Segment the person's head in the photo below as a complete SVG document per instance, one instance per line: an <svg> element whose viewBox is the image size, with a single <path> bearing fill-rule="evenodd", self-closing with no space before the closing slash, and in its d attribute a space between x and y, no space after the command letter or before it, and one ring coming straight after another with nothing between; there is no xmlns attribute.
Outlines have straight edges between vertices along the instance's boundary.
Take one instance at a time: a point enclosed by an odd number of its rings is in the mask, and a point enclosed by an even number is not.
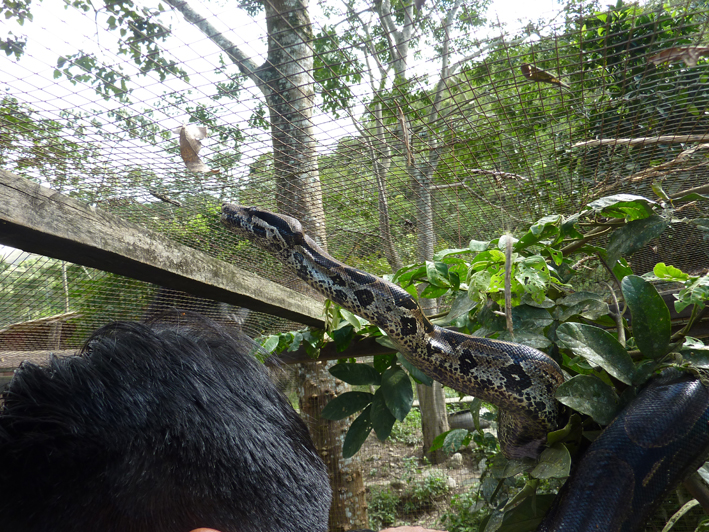
<svg viewBox="0 0 709 532"><path fill-rule="evenodd" d="M233 336L207 320L186 317L179 323L113 323L95 332L77 357L53 358L45 368L25 362L17 371L5 393L0 418L0 528L25 532L72 531L125 532L186 532L203 527L223 532L326 531L331 494L326 471L312 444L306 426L251 355L255 345L246 338Z"/></svg>

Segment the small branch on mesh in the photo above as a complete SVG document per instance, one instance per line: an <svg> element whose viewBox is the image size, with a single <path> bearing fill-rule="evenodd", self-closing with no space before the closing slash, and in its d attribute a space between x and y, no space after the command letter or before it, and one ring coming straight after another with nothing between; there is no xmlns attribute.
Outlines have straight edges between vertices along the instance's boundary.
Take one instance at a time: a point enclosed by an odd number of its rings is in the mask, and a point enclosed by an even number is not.
<svg viewBox="0 0 709 532"><path fill-rule="evenodd" d="M647 169L627 177L622 180L626 181L637 182L645 179L661 177L664 179L671 171L671 169L681 163L691 155L700 150L709 148L709 144L702 144L681 152L675 159ZM675 171L689 171L707 165L703 162L689 168L684 167L678 169Z"/></svg>
<svg viewBox="0 0 709 532"><path fill-rule="evenodd" d="M561 249L562 255L567 256L578 249L582 247L590 241L608 233L613 229L611 228L598 227L585 234L582 239L578 240L573 243L568 245Z"/></svg>
<svg viewBox="0 0 709 532"><path fill-rule="evenodd" d="M702 142L709 141L709 134L701 135L673 135L653 137L628 138L610 139L598 139L579 142L573 145L572 148L587 147L593 147L609 145L612 146L616 145L639 146L653 144L673 144L693 142Z"/></svg>
<svg viewBox="0 0 709 532"><path fill-rule="evenodd" d="M448 188L455 188L457 187L466 189L469 193L481 201L494 208L501 211L506 213L510 218L514 220L525 224L530 222L528 220L524 220L516 217L507 212L502 206L496 205L477 193L469 186L464 182L460 182L458 183L442 185L435 185L430 188L433 190L440 190Z"/></svg>
<svg viewBox="0 0 709 532"><path fill-rule="evenodd" d="M505 313L507 330L514 339L514 334L512 316L512 294L511 290L512 264L512 239L511 235L506 235L505 256L505 280L504 284L505 306Z"/></svg>
<svg viewBox="0 0 709 532"><path fill-rule="evenodd" d="M610 292L615 306L616 311L610 313L616 323L617 331L617 340L624 348L626 344L625 334L625 330L623 325L623 321L622 317L625 311L625 309L621 312L620 310L619 303L614 290L611 284L605 281L602 281L602 284L606 285ZM625 308L627 308L627 304Z"/></svg>
<svg viewBox="0 0 709 532"><path fill-rule="evenodd" d="M700 194L709 193L709 184L705 184L707 185L703 185L675 193L670 195L670 199L678 199L684 196L695 193Z"/></svg>
<svg viewBox="0 0 709 532"><path fill-rule="evenodd" d="M172 204L176 206L181 207L183 206L181 202L177 200L172 199L165 195L153 190L149 190L149 193L156 198L159 199L164 202Z"/></svg>
<svg viewBox="0 0 709 532"><path fill-rule="evenodd" d="M583 257L579 260L573 265L572 264L571 269L576 270L582 267L589 270L593 269L587 266L586 267L586 262L592 261L593 260L597 260L599 257L596 255L588 255L584 257Z"/></svg>

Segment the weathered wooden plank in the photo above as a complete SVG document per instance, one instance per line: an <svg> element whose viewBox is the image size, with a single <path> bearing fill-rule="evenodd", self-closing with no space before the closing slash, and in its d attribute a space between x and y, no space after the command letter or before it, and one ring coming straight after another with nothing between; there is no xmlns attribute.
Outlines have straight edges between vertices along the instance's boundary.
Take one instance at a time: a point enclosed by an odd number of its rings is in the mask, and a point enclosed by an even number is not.
<svg viewBox="0 0 709 532"><path fill-rule="evenodd" d="M57 192L0 169L0 244L153 283L173 289L275 315L311 326L323 327L323 303L295 291L175 242L160 234L131 223L107 212L97 209Z"/></svg>

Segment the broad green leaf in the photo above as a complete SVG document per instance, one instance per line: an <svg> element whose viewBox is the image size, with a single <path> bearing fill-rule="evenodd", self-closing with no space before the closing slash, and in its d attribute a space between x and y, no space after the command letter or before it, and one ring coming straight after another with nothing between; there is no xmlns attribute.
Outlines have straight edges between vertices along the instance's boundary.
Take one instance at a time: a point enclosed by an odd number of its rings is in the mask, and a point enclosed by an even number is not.
<svg viewBox="0 0 709 532"><path fill-rule="evenodd" d="M462 248L458 249L445 249L434 253L433 258L434 261L441 261L449 255L452 255L464 253L468 253L471 251L470 248Z"/></svg>
<svg viewBox="0 0 709 532"><path fill-rule="evenodd" d="M497 532L530 532L536 530L545 515L554 501L555 495L551 494L538 494L529 497L503 515L501 526L497 528Z"/></svg>
<svg viewBox="0 0 709 532"><path fill-rule="evenodd" d="M448 292L451 289L447 287L440 287L429 284L421 293L420 298L435 299L442 296Z"/></svg>
<svg viewBox="0 0 709 532"><path fill-rule="evenodd" d="M458 451L463 446L466 439L470 440L469 435L469 431L465 429L453 429L447 434L442 445L441 449L448 454L452 454Z"/></svg>
<svg viewBox="0 0 709 532"><path fill-rule="evenodd" d="M709 300L709 274L685 284L687 285L676 295L675 308L678 313L685 309L688 305L698 305L699 309L704 308L706 300Z"/></svg>
<svg viewBox="0 0 709 532"><path fill-rule="evenodd" d="M507 459L501 452L491 458L490 474L493 478L500 479L513 477L520 473L530 470L536 462L530 459L516 460Z"/></svg>
<svg viewBox="0 0 709 532"><path fill-rule="evenodd" d="M371 407L370 417L372 426L375 431L377 438L382 442L386 440L389 436L396 419L392 413L389 410L384 400L383 394L380 388L375 392Z"/></svg>
<svg viewBox="0 0 709 532"><path fill-rule="evenodd" d="M656 215L632 221L616 230L610 235L607 247L607 261L609 266L613 267L618 259L623 255L630 255L644 246L663 232L669 224L668 220Z"/></svg>
<svg viewBox="0 0 709 532"><path fill-rule="evenodd" d="M690 193L674 200L676 202L696 201L703 200L709 200L709 196L704 195L697 193Z"/></svg>
<svg viewBox="0 0 709 532"><path fill-rule="evenodd" d="M382 373L393 364L395 363L397 357L397 353L389 353L391 354L380 355L373 357L373 367L380 373Z"/></svg>
<svg viewBox="0 0 709 532"><path fill-rule="evenodd" d="M457 294L448 313L445 317L433 320L437 325L447 325L460 316L466 314L476 306L478 302L471 300L467 291L462 291Z"/></svg>
<svg viewBox="0 0 709 532"><path fill-rule="evenodd" d="M658 263L653 267L653 272L656 277L660 279L671 281L680 282L684 282L690 279L690 276L679 269L673 266L662 263Z"/></svg>
<svg viewBox="0 0 709 532"><path fill-rule="evenodd" d="M500 340L521 344L541 350L547 348L552 344L551 340L542 334L526 330L522 330L518 331L516 329L512 335L507 331L502 331L497 338Z"/></svg>
<svg viewBox="0 0 709 532"><path fill-rule="evenodd" d="M399 421L403 421L410 409L413 403L413 390L410 378L406 372L398 366L394 366L385 371L382 376L381 389L387 406L391 412Z"/></svg>
<svg viewBox="0 0 709 532"><path fill-rule="evenodd" d="M475 300L477 300L477 294L481 292L487 292L493 275L487 270L481 270L483 271L476 272L469 278L468 283L469 288L468 291L469 297L471 297Z"/></svg>
<svg viewBox="0 0 709 532"><path fill-rule="evenodd" d="M367 364L361 363L340 363L331 367L329 371L335 377L349 384L356 385L367 385L371 384L376 385L380 385L382 376L375 368Z"/></svg>
<svg viewBox="0 0 709 532"><path fill-rule="evenodd" d="M515 264L516 268L514 277L523 287L526 292L531 294L534 299L538 301L543 301L546 296L546 292L550 282L550 276L548 268L543 258L539 256L533 256L522 259Z"/></svg>
<svg viewBox="0 0 709 532"><path fill-rule="evenodd" d="M561 219L561 215L550 215L542 218L533 224L530 228L514 245L514 250L521 250L532 245L536 244L541 240L545 239L550 240L554 237L559 234L559 223Z"/></svg>
<svg viewBox="0 0 709 532"><path fill-rule="evenodd" d="M556 397L559 402L579 412L589 415L599 424L606 425L610 423L617 414L619 409L618 398L614 388L592 375L577 375L560 385L556 392Z"/></svg>
<svg viewBox="0 0 709 532"><path fill-rule="evenodd" d="M633 336L640 351L649 358L656 359L665 355L669 346L671 333L671 321L669 309L653 285L638 276L631 275L625 277L621 284L624 297L631 312Z"/></svg>
<svg viewBox="0 0 709 532"><path fill-rule="evenodd" d="M653 191L658 197L664 201L669 202L670 198L664 190L662 186L662 181L658 180L652 181L651 187Z"/></svg>
<svg viewBox="0 0 709 532"><path fill-rule="evenodd" d="M342 453L344 458L349 458L355 455L369 435L373 427L371 420L371 405L366 407L364 411L355 419L347 431L343 445Z"/></svg>
<svg viewBox="0 0 709 532"><path fill-rule="evenodd" d="M698 368L709 369L709 347L694 339L686 338L685 343L680 350L680 353L683 358L693 366Z"/></svg>
<svg viewBox="0 0 709 532"><path fill-rule="evenodd" d="M343 322L347 325L342 326L337 329L330 332L330 336L331 335L335 344L336 351L341 352L345 351L349 346L354 337L355 333L355 329L348 322Z"/></svg>
<svg viewBox="0 0 709 532"><path fill-rule="evenodd" d="M448 265L442 262L425 261L427 278L430 285L441 288L450 288L450 282L448 276Z"/></svg>
<svg viewBox="0 0 709 532"><path fill-rule="evenodd" d="M391 281L396 284L403 285L412 281L412 279L423 278L426 274L426 269L425 265L419 264L402 267L396 272Z"/></svg>
<svg viewBox="0 0 709 532"><path fill-rule="evenodd" d="M398 346L387 336L385 334L374 339L379 344L383 346L391 349L395 351L399 350Z"/></svg>
<svg viewBox="0 0 709 532"><path fill-rule="evenodd" d="M374 400L374 395L366 392L358 392L350 391L342 394L336 397L326 404L321 413L322 418L333 420L339 420L344 419L368 406Z"/></svg>
<svg viewBox="0 0 709 532"><path fill-rule="evenodd" d="M512 309L512 314L513 324L515 332L523 330L533 330L540 331L553 323L553 319L548 310L524 304L522 304Z"/></svg>
<svg viewBox="0 0 709 532"><path fill-rule="evenodd" d="M565 478L569 476L571 464L571 457L567 448L561 443L556 443L551 447L544 450L541 455L538 463L530 473L530 476L540 479L555 478Z"/></svg>
<svg viewBox="0 0 709 532"><path fill-rule="evenodd" d="M266 352L270 353L274 351L278 347L280 339L280 335L270 335L267 339L263 344L263 348Z"/></svg>
<svg viewBox="0 0 709 532"><path fill-rule="evenodd" d="M570 349L575 355L584 357L590 363L595 366L600 366L610 374L628 385L632 385L635 372L634 363L625 348L608 332L600 328L578 323L563 323L557 328L556 332L560 346Z"/></svg>
<svg viewBox="0 0 709 532"><path fill-rule="evenodd" d="M343 308L339 309L341 315L346 321L352 325L355 331L359 331L362 327L368 324L368 321L354 314Z"/></svg>
<svg viewBox="0 0 709 532"><path fill-rule="evenodd" d="M617 261L615 265L612 269L614 274L618 280L622 280L625 276L633 274L633 272L625 258L620 257Z"/></svg>
<svg viewBox="0 0 709 532"><path fill-rule="evenodd" d="M563 322L574 316L578 315L591 320L595 320L609 313L609 308L607 304L599 294L588 292L577 292L557 301L558 307L555 313L556 319Z"/></svg>
<svg viewBox="0 0 709 532"><path fill-rule="evenodd" d="M473 252L481 252L486 251L490 243L489 241L483 241L471 240L469 243L469 250Z"/></svg>
<svg viewBox="0 0 709 532"><path fill-rule="evenodd" d="M402 365L409 373L414 379L427 386L432 386L434 380L419 369L409 362L401 353L397 353L397 358Z"/></svg>
<svg viewBox="0 0 709 532"><path fill-rule="evenodd" d="M601 198L588 204L588 207L606 216L618 218L624 218L629 222L634 220L646 218L652 215L652 205L656 204L655 202L640 196L629 194L620 194Z"/></svg>

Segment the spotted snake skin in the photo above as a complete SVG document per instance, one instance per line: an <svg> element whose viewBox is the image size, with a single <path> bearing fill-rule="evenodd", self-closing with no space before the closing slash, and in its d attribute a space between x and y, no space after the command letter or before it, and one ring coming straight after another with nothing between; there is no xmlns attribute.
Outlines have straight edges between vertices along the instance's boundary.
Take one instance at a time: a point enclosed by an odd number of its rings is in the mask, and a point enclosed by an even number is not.
<svg viewBox="0 0 709 532"><path fill-rule="evenodd" d="M557 427L559 408L553 394L564 379L559 366L547 355L533 348L504 341L473 337L433 325L425 316L414 298L403 289L387 281L339 262L324 251L304 232L299 220L251 207L223 205L222 222L232 231L273 254L316 290L344 308L368 320L385 331L401 352L412 364L434 379L460 392L472 395L499 407L499 436L504 454L511 458L538 457L546 440L546 434Z"/></svg>

